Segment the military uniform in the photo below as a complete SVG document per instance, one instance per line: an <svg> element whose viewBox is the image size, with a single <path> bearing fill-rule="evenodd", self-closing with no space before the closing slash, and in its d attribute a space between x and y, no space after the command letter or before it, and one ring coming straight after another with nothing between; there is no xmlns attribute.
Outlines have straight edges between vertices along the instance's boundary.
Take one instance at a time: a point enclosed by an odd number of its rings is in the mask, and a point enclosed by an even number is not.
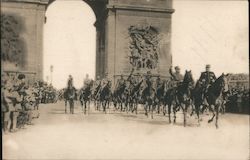
<svg viewBox="0 0 250 160"><path fill-rule="evenodd" d="M22 101L22 98L17 91L11 90L14 88L10 88L6 90L5 89L4 93L6 101L9 107L9 112L5 115L7 121L8 119L8 127L6 127L12 131L16 131L17 127L17 118L19 114L18 110L22 108L21 107L19 103ZM12 127L12 128L9 127L13 126ZM13 116L10 116L11 115Z"/></svg>
<svg viewBox="0 0 250 160"><path fill-rule="evenodd" d="M171 69L170 67L169 72L170 73L173 84L172 83L173 87L177 87L183 80L184 78L182 74L177 72L173 73L172 71L172 67ZM176 69L176 70L180 68L178 66L174 68Z"/></svg>
<svg viewBox="0 0 250 160"><path fill-rule="evenodd" d="M118 88L122 86L125 85L125 79L123 79L123 76L122 78L117 80L117 83L115 88L118 89L120 89Z"/></svg>
<svg viewBox="0 0 250 160"><path fill-rule="evenodd" d="M171 68L170 67L169 72L171 76L172 80L179 82L183 81L183 77L184 78L182 74L178 73L177 72L173 73Z"/></svg>
<svg viewBox="0 0 250 160"><path fill-rule="evenodd" d="M85 78L84 81L84 86L86 86L90 84L91 80L89 78Z"/></svg>
<svg viewBox="0 0 250 160"><path fill-rule="evenodd" d="M211 85L216 79L216 77L214 73L209 71L205 71L207 72L202 72L200 77L199 80L200 82L204 82L205 84L205 86Z"/></svg>
<svg viewBox="0 0 250 160"><path fill-rule="evenodd" d="M207 96L208 89L210 85L214 82L215 82L216 78L215 74L213 72L209 71L210 67L210 65L206 65L206 71L201 73L201 75L198 81L202 84L203 88L203 92L202 97L204 100L204 104L207 105L208 105L208 103L205 97Z"/></svg>
<svg viewBox="0 0 250 160"><path fill-rule="evenodd" d="M148 87L151 88L152 86L152 82L151 73L149 72L147 72L147 74L145 78L145 81Z"/></svg>
<svg viewBox="0 0 250 160"><path fill-rule="evenodd" d="M156 82L156 87L159 88L163 83L163 82L160 77L157 77Z"/></svg>
<svg viewBox="0 0 250 160"><path fill-rule="evenodd" d="M73 78L71 77L69 77L67 84L68 89L71 85L73 88Z"/></svg>

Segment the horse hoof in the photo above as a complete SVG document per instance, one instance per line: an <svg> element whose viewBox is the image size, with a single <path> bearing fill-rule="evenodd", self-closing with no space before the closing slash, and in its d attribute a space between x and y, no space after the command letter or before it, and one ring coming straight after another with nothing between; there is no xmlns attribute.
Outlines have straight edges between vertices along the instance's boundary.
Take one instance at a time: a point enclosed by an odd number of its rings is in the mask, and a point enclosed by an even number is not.
<svg viewBox="0 0 250 160"><path fill-rule="evenodd" d="M208 123L211 123L212 121L213 120L208 120Z"/></svg>

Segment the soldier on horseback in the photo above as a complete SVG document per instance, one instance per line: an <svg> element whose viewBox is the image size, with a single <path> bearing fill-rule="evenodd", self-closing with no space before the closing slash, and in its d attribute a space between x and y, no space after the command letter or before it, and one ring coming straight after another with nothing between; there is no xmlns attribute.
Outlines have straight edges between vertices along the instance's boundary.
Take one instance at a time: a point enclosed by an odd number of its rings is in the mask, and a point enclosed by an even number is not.
<svg viewBox="0 0 250 160"><path fill-rule="evenodd" d="M174 83L172 83L175 94L176 96L177 94L177 88L181 83L182 82L184 77L183 76L180 72L180 67L178 66L175 67L175 73L173 73L172 69L172 65L169 70L169 72L171 76L171 81ZM177 98L175 95L175 100L177 104L178 106L179 104L179 103Z"/></svg>
<svg viewBox="0 0 250 160"><path fill-rule="evenodd" d="M122 74L120 78L121 79L118 79L116 84L115 89L118 90L123 86L125 85L125 80L123 74Z"/></svg>
<svg viewBox="0 0 250 160"><path fill-rule="evenodd" d="M210 70L211 66L210 65L206 65L206 71L201 73L201 75L199 79L200 82L203 82L206 87L207 87L213 83L216 79L216 77L213 71L212 73Z"/></svg>
<svg viewBox="0 0 250 160"><path fill-rule="evenodd" d="M160 79L160 75L158 75L156 81L156 87L158 88L162 86L163 82L161 78Z"/></svg>
<svg viewBox="0 0 250 160"><path fill-rule="evenodd" d="M100 76L97 76L96 79L93 84L92 91L94 97L92 97L96 99L97 98L96 95L97 97L97 92L98 92L101 86L101 81Z"/></svg>
<svg viewBox="0 0 250 160"><path fill-rule="evenodd" d="M209 64L207 65L206 66L206 71L201 73L201 75L198 81L198 82L202 84L203 90L203 94L202 96L205 101L204 102L206 105L207 103L205 99L209 85L210 87L212 83L215 82L216 78L215 74L213 74L215 73L210 71L211 66Z"/></svg>
<svg viewBox="0 0 250 160"><path fill-rule="evenodd" d="M67 88L70 88L68 87L73 86L73 79L71 75L70 74L67 82Z"/></svg>
<svg viewBox="0 0 250 160"><path fill-rule="evenodd" d="M84 89L91 83L91 79L89 79L89 75L87 73L86 76L84 80L84 84L83 89Z"/></svg>
<svg viewBox="0 0 250 160"><path fill-rule="evenodd" d="M178 66L175 67L175 73L173 73L172 69L172 65L169 70L169 72L171 76L171 81L172 79L175 83L175 86L179 85L179 83L183 81L183 76L180 72L180 67Z"/></svg>
<svg viewBox="0 0 250 160"><path fill-rule="evenodd" d="M73 114L74 114L74 101L76 97L76 90L74 86L73 85L73 78L70 74L67 82L67 87L64 94L65 102L65 113L67 113L67 101L69 102L70 108L70 113Z"/></svg>
<svg viewBox="0 0 250 160"><path fill-rule="evenodd" d="M100 77L101 76L97 76L96 80L94 84L95 87L99 86L101 82Z"/></svg>

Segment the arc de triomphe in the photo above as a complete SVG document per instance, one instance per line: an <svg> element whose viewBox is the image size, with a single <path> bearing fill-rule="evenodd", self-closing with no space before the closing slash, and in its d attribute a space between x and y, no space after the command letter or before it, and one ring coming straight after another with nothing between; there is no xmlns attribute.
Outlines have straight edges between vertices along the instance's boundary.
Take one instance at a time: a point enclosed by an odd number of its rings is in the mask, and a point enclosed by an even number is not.
<svg viewBox="0 0 250 160"><path fill-rule="evenodd" d="M96 20L95 24L97 35L96 42L96 75L103 77L106 73L110 79L115 79L121 74L128 75L133 67L136 73L145 73L149 71L153 74L165 77L169 77L168 69L172 63L171 50L171 16L174 11L172 7L172 0L84 0L93 10L96 16ZM36 72L36 79L43 79L43 26L46 21L45 13L47 8L54 0L1 0L1 9L4 16L11 19L16 19L17 23L20 23L18 35L22 42L20 63L16 63L16 70ZM9 70L8 65L3 66L4 70Z"/></svg>

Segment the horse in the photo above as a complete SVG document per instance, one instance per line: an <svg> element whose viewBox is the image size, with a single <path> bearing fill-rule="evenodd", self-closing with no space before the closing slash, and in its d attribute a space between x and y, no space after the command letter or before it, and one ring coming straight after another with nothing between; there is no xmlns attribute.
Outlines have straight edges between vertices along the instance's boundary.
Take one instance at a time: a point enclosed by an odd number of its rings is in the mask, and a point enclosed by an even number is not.
<svg viewBox="0 0 250 160"><path fill-rule="evenodd" d="M201 83L203 82L197 81L193 90L192 91L192 95L193 103L195 107L195 111L198 119L198 125L200 125L200 112L204 113L202 112L204 111L206 107L204 102L204 98L203 94L204 90L204 85ZM200 107L203 106L202 108Z"/></svg>
<svg viewBox="0 0 250 160"><path fill-rule="evenodd" d="M99 83L98 86L95 87L96 86L92 86L95 88L93 88L92 93L92 98L94 102L95 108L97 110L99 110L100 102L100 94L99 94L101 87L101 83Z"/></svg>
<svg viewBox="0 0 250 160"><path fill-rule="evenodd" d="M90 81L90 83L85 86L85 87L80 90L80 94L79 98L82 108L82 109L84 112L84 114L86 114L87 106L87 102L88 104L88 112L89 114L90 107L91 93L92 93L91 89L93 85L93 81L94 80Z"/></svg>
<svg viewBox="0 0 250 160"><path fill-rule="evenodd" d="M125 87L124 91L122 95L122 102L123 102L125 107L124 110L125 111L128 113L128 112L131 108L130 109L131 104L130 106L131 102L130 100L131 85L129 81L127 81ZM122 108L121 111L123 111Z"/></svg>
<svg viewBox="0 0 250 160"><path fill-rule="evenodd" d="M183 81L180 85L177 86L176 90L177 106L180 106L183 112L184 118L184 128L186 125L186 118L187 110L190 105L192 105L192 91L194 82L191 71L192 70L188 71L186 70ZM176 122L176 108L172 111L174 111L174 122Z"/></svg>
<svg viewBox="0 0 250 160"><path fill-rule="evenodd" d="M156 94L156 102L155 102L157 106L157 113L160 114L160 108L163 102L164 97L165 89L166 82L164 80L163 83L158 86L157 85Z"/></svg>
<svg viewBox="0 0 250 160"><path fill-rule="evenodd" d="M213 114L212 118L208 120L208 123L211 123L213 120L215 116L216 118L215 125L217 129L219 128L218 124L219 114L220 107L222 106L224 100L223 97L223 92L227 92L228 90L228 83L227 79L228 75L224 75L224 73L222 73L222 75L218 78L216 79L214 83L213 83L209 86L206 94L205 95L206 101L207 99L209 109L211 110Z"/></svg>
<svg viewBox="0 0 250 160"><path fill-rule="evenodd" d="M100 91L100 101L102 105L103 109L103 110L106 114L107 105L109 105L110 100L112 96L111 87L111 81L109 81Z"/></svg>
<svg viewBox="0 0 250 160"><path fill-rule="evenodd" d="M163 97L163 115L165 116L167 111L166 110L168 107L168 111L169 123L171 123L171 110L173 107L173 111L177 111L177 106L178 108L177 104L176 91L176 82L174 81L166 81L165 83L165 87ZM174 116L174 122L175 124L176 115L175 113Z"/></svg>
<svg viewBox="0 0 250 160"><path fill-rule="evenodd" d="M124 92L126 87L126 83L120 85L114 90L113 95L113 100L114 106L117 110L118 109L117 105L120 105L120 109L122 112L123 108L124 96Z"/></svg>
<svg viewBox="0 0 250 160"><path fill-rule="evenodd" d="M67 113L67 101L69 102L70 108L70 113L73 114L74 114L74 101L76 98L76 90L73 86L69 86L66 90L65 88L64 94L65 106L65 113Z"/></svg>
<svg viewBox="0 0 250 160"><path fill-rule="evenodd" d="M143 83L143 80L140 81L140 82L134 85L131 85L132 87L130 91L130 97L129 95L130 99L130 102L132 106L131 105L132 109L132 114L135 110L136 115L138 110L139 96L141 84Z"/></svg>
<svg viewBox="0 0 250 160"><path fill-rule="evenodd" d="M153 84L151 84L151 86L146 83L143 83L143 88L141 92L141 98L142 102L144 102L145 115L148 116L148 112L151 112L151 117L153 120L153 113L155 105L156 92L154 86L153 88Z"/></svg>

